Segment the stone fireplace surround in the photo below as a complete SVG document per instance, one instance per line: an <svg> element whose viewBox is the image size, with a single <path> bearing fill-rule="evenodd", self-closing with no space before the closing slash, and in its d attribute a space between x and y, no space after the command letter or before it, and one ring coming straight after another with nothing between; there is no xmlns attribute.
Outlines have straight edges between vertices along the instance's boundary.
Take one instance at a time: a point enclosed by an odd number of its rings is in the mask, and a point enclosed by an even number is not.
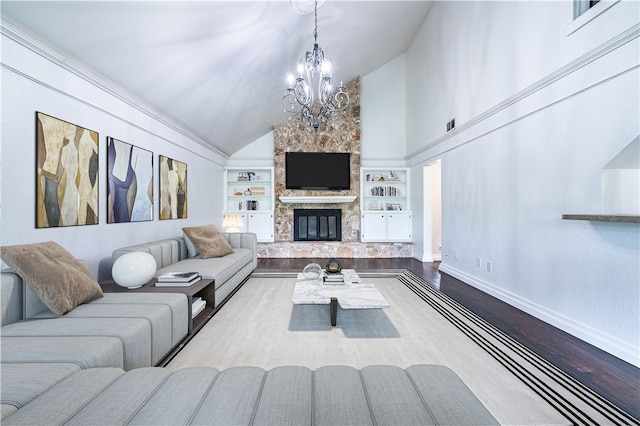
<svg viewBox="0 0 640 426"><path fill-rule="evenodd" d="M340 114L328 126L321 126L316 133L308 124L290 119L274 126L274 178L275 182L274 243L258 243L258 258L319 258L406 257L413 257L413 243L364 243L360 242L360 125L360 79L356 78L345 85L351 101L350 106ZM285 155L287 151L296 152L350 152L351 181L349 190L329 191L287 190L285 184ZM293 213L295 209L342 209L342 241L294 241L294 224ZM351 196L356 198L351 203L327 203L319 204L297 203L284 203L279 200L279 196Z"/></svg>

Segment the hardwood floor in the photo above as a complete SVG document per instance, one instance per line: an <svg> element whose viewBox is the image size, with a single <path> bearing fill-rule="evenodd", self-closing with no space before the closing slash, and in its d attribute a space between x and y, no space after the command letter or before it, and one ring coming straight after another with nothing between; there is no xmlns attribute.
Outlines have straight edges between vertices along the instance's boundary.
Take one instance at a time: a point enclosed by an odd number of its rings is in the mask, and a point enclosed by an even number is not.
<svg viewBox="0 0 640 426"><path fill-rule="evenodd" d="M560 369L621 408L636 418L640 420L640 369L609 354L538 319L448 275L438 272L439 263L423 263L411 258L387 258L377 259L364 258L360 259L340 259L344 268L360 270L393 269L408 269L441 291L518 341ZM304 259L258 259L258 271L300 271L309 263L314 262L324 266L328 259Z"/></svg>

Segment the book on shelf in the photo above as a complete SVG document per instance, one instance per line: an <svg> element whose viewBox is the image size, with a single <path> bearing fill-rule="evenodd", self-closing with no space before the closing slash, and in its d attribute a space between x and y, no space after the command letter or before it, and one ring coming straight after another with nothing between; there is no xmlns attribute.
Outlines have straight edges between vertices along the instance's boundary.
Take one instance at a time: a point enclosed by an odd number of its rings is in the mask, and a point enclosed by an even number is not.
<svg viewBox="0 0 640 426"><path fill-rule="evenodd" d="M192 285L196 283L202 279L202 277L198 275L197 275L190 280L186 281L162 281L158 280L155 285L157 286L155 287L187 287Z"/></svg>
<svg viewBox="0 0 640 426"><path fill-rule="evenodd" d="M201 299L200 300L192 302L192 318L194 318L205 309L206 305L206 301Z"/></svg>
<svg viewBox="0 0 640 426"><path fill-rule="evenodd" d="M189 281L198 276L199 276L198 272L171 272L163 274L157 277L157 281L185 282Z"/></svg>

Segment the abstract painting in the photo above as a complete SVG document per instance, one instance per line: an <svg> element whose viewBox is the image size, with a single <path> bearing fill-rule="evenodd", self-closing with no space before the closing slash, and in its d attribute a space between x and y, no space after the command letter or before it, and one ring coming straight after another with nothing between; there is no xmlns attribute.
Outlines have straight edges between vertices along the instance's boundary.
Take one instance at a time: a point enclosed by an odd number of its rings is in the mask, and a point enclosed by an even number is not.
<svg viewBox="0 0 640 426"><path fill-rule="evenodd" d="M107 141L107 175L108 179L107 194L107 223L113 223L147 221L153 220L153 153L146 150L108 136Z"/></svg>
<svg viewBox="0 0 640 426"><path fill-rule="evenodd" d="M37 167L36 186L36 228L42 228L98 224L98 152L99 138L98 133L42 113L36 112L36 143L37 147L36 158Z"/></svg>
<svg viewBox="0 0 640 426"><path fill-rule="evenodd" d="M171 219L178 219L187 218L187 165L183 163L161 155L159 156L160 168L159 174L160 182L160 220Z"/></svg>

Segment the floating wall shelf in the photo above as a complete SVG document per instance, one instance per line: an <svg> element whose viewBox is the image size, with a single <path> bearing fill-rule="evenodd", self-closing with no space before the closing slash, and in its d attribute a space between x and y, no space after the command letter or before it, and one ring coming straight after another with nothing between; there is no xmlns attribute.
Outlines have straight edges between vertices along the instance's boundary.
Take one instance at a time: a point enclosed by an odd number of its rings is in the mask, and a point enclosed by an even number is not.
<svg viewBox="0 0 640 426"><path fill-rule="evenodd" d="M640 216L634 215L619 215L597 214L563 214L561 219L570 220L575 220L598 221L609 222L632 223L640 223Z"/></svg>
<svg viewBox="0 0 640 426"><path fill-rule="evenodd" d="M346 203L350 203L355 201L356 196L279 196L279 200L284 203L291 204L295 203L306 204L323 204Z"/></svg>

